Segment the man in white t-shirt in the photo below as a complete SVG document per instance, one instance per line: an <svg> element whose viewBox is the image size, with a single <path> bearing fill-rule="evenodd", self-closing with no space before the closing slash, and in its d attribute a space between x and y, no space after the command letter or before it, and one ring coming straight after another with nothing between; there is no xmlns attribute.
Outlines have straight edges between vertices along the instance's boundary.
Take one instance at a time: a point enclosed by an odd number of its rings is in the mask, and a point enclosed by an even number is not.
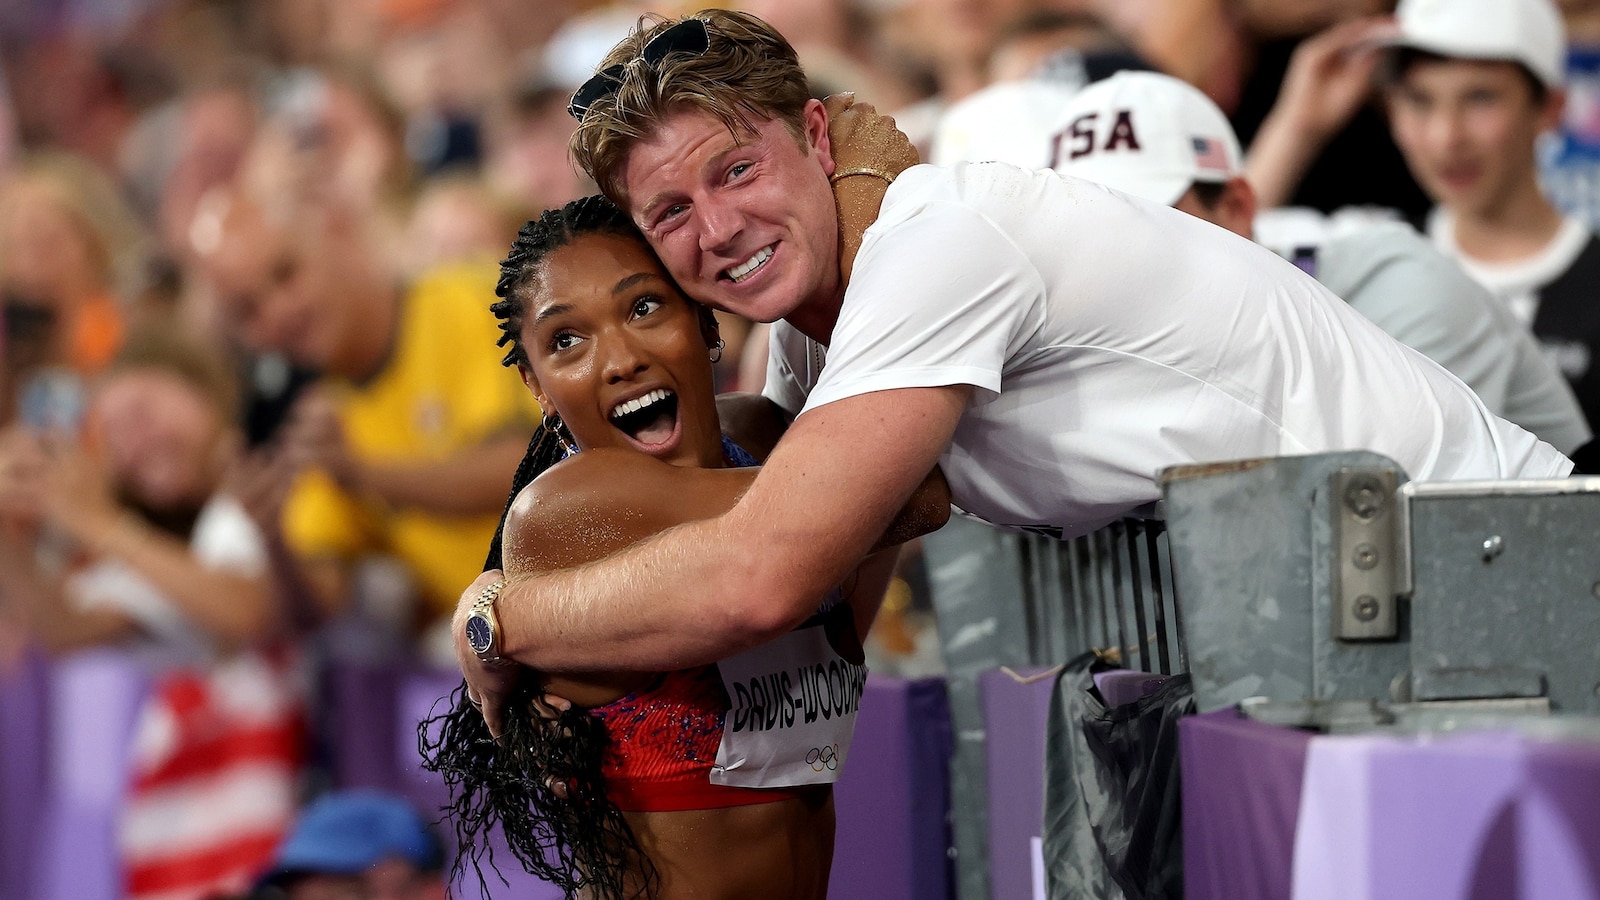
<svg viewBox="0 0 1600 900"><path fill-rule="evenodd" d="M1569 387L1529 334L1494 297L1403 222L1347 216L1335 222L1309 210L1266 216L1279 226L1259 234L1255 193L1243 174L1239 143L1224 113L1198 89L1172 76L1153 72L1123 72L1077 91L1062 93L1053 85L1020 82L994 86L978 108L955 107L934 157L957 151L970 160L1000 160L1029 168L1048 167L1189 213L1247 238L1253 236L1310 274L1393 337L1430 357L1468 384L1488 408L1569 454L1593 436ZM1117 127L1126 128L1127 140L1113 140Z"/></svg>
<svg viewBox="0 0 1600 900"><path fill-rule="evenodd" d="M830 143L824 106L810 98L792 48L762 22L744 14L716 11L647 29L620 44L575 98L579 160L630 213L679 285L702 302L775 324L769 397L799 415L737 507L723 516L683 526L600 563L489 589L500 577L490 572L468 589L457 620L465 625L472 607L493 606L499 623L486 653L460 652L470 688L489 708L500 704L514 674L478 662L491 655L550 669L668 668L715 659L779 635L812 613L817 598L844 579L937 462L960 509L998 523L1068 536L1150 508L1159 497L1156 474L1174 464L1366 447L1392 457L1416 479L1564 477L1571 464L1547 444L1491 414L1456 378L1386 335L1293 266L1261 247L1189 216L1076 179L999 164L909 168L892 182L852 261L837 219L883 187L874 165L856 165Z"/></svg>
<svg viewBox="0 0 1600 900"><path fill-rule="evenodd" d="M1407 0L1399 5L1387 97L1393 134L1415 178L1437 203L1427 228L1436 245L1504 301L1517 318L1529 326L1571 384L1592 428L1600 421L1600 319L1600 243L1580 219L1562 216L1540 189L1535 148L1540 136L1559 126L1564 99L1566 44L1560 12L1551 0Z"/></svg>

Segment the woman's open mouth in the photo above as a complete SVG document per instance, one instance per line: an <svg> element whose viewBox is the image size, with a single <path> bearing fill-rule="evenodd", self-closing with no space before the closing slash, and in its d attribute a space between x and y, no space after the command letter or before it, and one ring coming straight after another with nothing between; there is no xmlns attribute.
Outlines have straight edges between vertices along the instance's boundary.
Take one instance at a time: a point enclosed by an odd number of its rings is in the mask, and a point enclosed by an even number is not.
<svg viewBox="0 0 1600 900"><path fill-rule="evenodd" d="M617 405L610 414L609 419L614 426L646 449L656 449L670 441L676 432L678 423L678 398L675 392L665 388L658 388L644 395Z"/></svg>

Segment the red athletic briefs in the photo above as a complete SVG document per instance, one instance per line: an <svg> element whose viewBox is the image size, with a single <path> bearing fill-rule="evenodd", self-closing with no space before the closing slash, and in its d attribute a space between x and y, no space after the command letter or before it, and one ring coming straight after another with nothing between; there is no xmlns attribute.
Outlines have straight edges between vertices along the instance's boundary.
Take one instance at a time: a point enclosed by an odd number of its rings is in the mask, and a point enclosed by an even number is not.
<svg viewBox="0 0 1600 900"><path fill-rule="evenodd" d="M609 798L622 810L651 812L718 808L772 802L802 796L794 790L738 788L712 784L709 777L721 741L724 717L731 705L715 664L656 675L646 686L614 702L589 710L604 722L609 743L601 761Z"/></svg>

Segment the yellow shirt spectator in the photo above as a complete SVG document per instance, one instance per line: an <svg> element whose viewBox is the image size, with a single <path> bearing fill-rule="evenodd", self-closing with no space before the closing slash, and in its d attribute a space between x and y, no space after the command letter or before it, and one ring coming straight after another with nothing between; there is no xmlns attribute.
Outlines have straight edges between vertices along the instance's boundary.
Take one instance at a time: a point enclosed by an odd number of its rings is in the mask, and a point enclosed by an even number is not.
<svg viewBox="0 0 1600 900"><path fill-rule="evenodd" d="M401 305L397 336L388 361L374 377L362 384L337 379L331 383L351 455L377 464L439 460L509 431L531 435L540 411L514 372L502 367L495 343L499 333L490 312L496 270L488 265L445 267L423 277L408 290ZM285 508L284 529L290 547L300 556L352 558L373 552L395 556L410 568L424 603L439 616L452 613L461 587L477 576L499 516L450 517L388 507L373 499L350 495L323 472L308 472L296 484Z"/></svg>

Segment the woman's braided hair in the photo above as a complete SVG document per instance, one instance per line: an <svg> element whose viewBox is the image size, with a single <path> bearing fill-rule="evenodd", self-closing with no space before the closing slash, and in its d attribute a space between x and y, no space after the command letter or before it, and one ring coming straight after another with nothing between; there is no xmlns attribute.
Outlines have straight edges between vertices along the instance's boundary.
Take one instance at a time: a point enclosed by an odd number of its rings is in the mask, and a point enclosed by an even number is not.
<svg viewBox="0 0 1600 900"><path fill-rule="evenodd" d="M448 711L421 722L418 737L424 768L441 775L452 796L447 808L460 846L452 873L454 882L469 861L479 876L484 896L489 895L481 863L495 867L488 832L498 824L512 853L527 871L561 888L569 899L583 895L605 900L652 895L657 875L617 806L607 797L601 762L608 738L602 721L575 707L547 720L534 710L542 689L529 669L507 700L502 738L492 738L480 712L467 698L465 681L450 695ZM629 219L607 199L595 194L547 211L521 228L504 262L491 311L501 320L499 346L512 345L502 364L527 365L528 357L520 337L526 297L536 285L538 267L549 254L583 234L604 233L641 238ZM502 568L501 546L507 514L520 491L565 455L559 435L541 424L516 471L511 491L484 565L485 571Z"/></svg>
<svg viewBox="0 0 1600 900"><path fill-rule="evenodd" d="M549 253L564 246L580 235L598 233L632 237L642 241L642 236L625 213L602 195L591 195L573 201L558 209L547 210L538 218L528 222L520 229L508 255L501 263L501 274L494 291L500 300L490 306L490 310L500 321L501 335L496 346L512 345L502 361L505 366L527 365L530 359L521 343L521 331L525 309L525 296L537 286L537 269Z"/></svg>

